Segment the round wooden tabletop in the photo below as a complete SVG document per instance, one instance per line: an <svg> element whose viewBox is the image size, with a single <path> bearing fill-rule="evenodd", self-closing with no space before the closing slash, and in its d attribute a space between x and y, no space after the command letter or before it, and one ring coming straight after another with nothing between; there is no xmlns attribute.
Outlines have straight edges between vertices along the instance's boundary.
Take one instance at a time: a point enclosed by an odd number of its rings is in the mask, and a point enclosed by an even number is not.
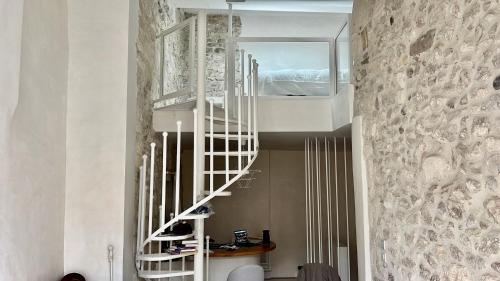
<svg viewBox="0 0 500 281"><path fill-rule="evenodd" d="M261 244L253 246L247 247L240 247L239 249L235 250L219 249L211 250L210 257L235 257L242 256L259 255L273 250L277 247L275 243L271 241L270 244Z"/></svg>

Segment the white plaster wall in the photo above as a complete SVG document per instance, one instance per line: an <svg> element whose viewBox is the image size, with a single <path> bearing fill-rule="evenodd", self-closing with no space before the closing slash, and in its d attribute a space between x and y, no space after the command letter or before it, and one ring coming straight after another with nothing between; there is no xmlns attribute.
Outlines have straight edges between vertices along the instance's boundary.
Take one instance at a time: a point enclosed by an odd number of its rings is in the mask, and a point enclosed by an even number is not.
<svg viewBox="0 0 500 281"><path fill-rule="evenodd" d="M344 97L334 100L338 103L332 107L332 98L326 97L298 97L294 98L286 97L260 97L258 100L258 128L259 132L333 132L333 121L331 117L334 115L333 110L342 109L342 119L336 120L336 129L349 123L343 123L351 117L347 116L351 111L347 110L352 104L348 106L349 99ZM179 120L183 122L183 131L192 132L193 128L192 114L188 111L153 111L153 129L158 132L166 131L171 132L176 131L176 121ZM245 106L242 110L245 111Z"/></svg>
<svg viewBox="0 0 500 281"><path fill-rule="evenodd" d="M138 87L137 78L137 51L136 44L138 36L139 24L138 20L139 10L139 1L134 0L130 0L129 13L128 65L127 105L126 146L126 161L125 194L124 217L125 221L124 228L124 245L123 272L124 280L138 280L135 264L136 241L137 213L136 183L135 179L137 172L135 163L136 159L136 115Z"/></svg>
<svg viewBox="0 0 500 281"><path fill-rule="evenodd" d="M127 132L131 127L131 111L135 111L134 105L128 102L135 99L130 91L136 84L127 82L129 77L134 75L129 72L129 49L134 49L129 44L129 40L135 40L129 33L131 29L129 19L131 12L128 1L69 0L69 43L70 47L67 128L67 157L65 239L65 273L79 271L89 280L108 280L107 245L113 245L115 250L114 270L115 280L130 280L131 276L124 276L124 245L127 257L127 266L130 266L131 244L132 235L123 233L131 229L130 211L125 212L125 207L130 208L130 178L126 174L130 169L130 148L136 135ZM129 274L133 271L128 267L125 271Z"/></svg>
<svg viewBox="0 0 500 281"><path fill-rule="evenodd" d="M0 281L21 280L55 280L61 277L63 272L63 240L65 160L65 124L68 54L67 23L67 6L64 0L39 1L35 0L16 1L6 1L0 2L0 62L2 66L0 70L0 172L0 253Z"/></svg>

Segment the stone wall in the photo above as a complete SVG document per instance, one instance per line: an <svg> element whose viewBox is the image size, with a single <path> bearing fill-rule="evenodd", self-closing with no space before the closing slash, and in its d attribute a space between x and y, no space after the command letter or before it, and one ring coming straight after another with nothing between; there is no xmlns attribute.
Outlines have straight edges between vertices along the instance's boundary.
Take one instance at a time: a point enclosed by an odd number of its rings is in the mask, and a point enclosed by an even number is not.
<svg viewBox="0 0 500 281"><path fill-rule="evenodd" d="M155 165L157 168L155 178L156 183L155 188L160 190L161 184L161 164L162 138L161 134L154 131L152 125L153 107L152 100L158 97L159 45L156 35L168 25L169 27L182 19L175 9L171 9L169 0L156 1L144 0L139 0L139 33L137 41L137 81L138 85L137 104L136 143L136 187L139 183L139 167L142 163L142 155L150 155L150 142L156 142L156 154L161 156L156 158ZM169 168L173 169L172 157L169 157ZM158 221L158 212L154 212L154 221ZM156 196L154 206L160 205L156 201L160 198ZM173 57L176 52L170 51L169 56ZM167 183L169 187L172 181L169 177ZM172 143L169 138L170 144L168 149L172 150ZM150 160L148 157L147 164L149 170ZM178 77L182 76L179 71Z"/></svg>
<svg viewBox="0 0 500 281"><path fill-rule="evenodd" d="M364 153L367 160L368 174L371 252L373 280L500 280L500 163L500 35L498 24L500 16L500 5L498 0L407 0L389 0L381 1L357 0L354 5L352 38L354 63L353 80L355 84L355 114L364 116L363 134L365 141ZM382 243L385 239L387 262L382 259Z"/></svg>
<svg viewBox="0 0 500 281"><path fill-rule="evenodd" d="M207 17L207 97L216 97L223 98L224 94L225 74L225 64L226 40L228 25L228 20L227 16L216 15L212 15ZM241 33L241 21L240 17L233 17L233 34L238 37ZM240 69L239 48L236 51L236 75L236 81L240 80Z"/></svg>

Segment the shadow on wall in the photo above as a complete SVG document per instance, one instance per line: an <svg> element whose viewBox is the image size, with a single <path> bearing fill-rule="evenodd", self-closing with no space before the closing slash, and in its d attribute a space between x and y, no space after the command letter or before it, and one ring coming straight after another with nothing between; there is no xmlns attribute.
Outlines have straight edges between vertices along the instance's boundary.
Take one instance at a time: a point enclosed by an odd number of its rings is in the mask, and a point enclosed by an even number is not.
<svg viewBox="0 0 500 281"><path fill-rule="evenodd" d="M261 237L263 229L269 229L271 233L271 238L277 245L277 249L271 253L272 271L269 275L270 278L295 277L297 273L297 267L306 263L305 181L304 168L304 151L294 150L261 150L257 159L252 168L260 171L249 189L242 189L235 186L231 187L232 197L217 197L212 201L216 214L207 220L206 233L218 243L232 242L234 229L247 229L250 237ZM356 247L356 240L354 218L354 196L352 188L352 169L350 141L348 139L346 156L348 170L349 208L350 226L351 280L357 280ZM339 210L340 225L339 229L341 246L347 246L345 214L345 191L343 155L343 144L339 141L338 146L339 178L338 182L339 190ZM192 176L192 151L186 149L183 153L182 174L183 198L186 206L190 204ZM324 252L327 253L326 227L324 227ZM224 167L223 161L216 162L214 166ZM326 206L326 200L323 196L323 206ZM332 219L337 215L333 211ZM335 169L332 159L332 170ZM326 226L326 215L323 220ZM218 180L224 180L216 178L216 186Z"/></svg>

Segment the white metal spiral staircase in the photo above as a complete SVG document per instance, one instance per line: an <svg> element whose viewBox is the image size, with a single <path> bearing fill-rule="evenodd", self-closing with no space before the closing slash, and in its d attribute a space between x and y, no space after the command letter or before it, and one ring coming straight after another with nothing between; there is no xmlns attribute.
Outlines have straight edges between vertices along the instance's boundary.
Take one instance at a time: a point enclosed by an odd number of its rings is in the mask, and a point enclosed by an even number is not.
<svg viewBox="0 0 500 281"><path fill-rule="evenodd" d="M208 249L204 266L204 220L210 217L211 213L200 209L216 196L230 196L229 187L246 175L258 155L259 147L257 124L258 64L248 54L248 69L244 69L245 53L241 50L241 79L239 83L235 83L235 50L231 27L232 16L230 12L226 56L226 88L223 107L217 106L205 96L206 40L206 12L201 12L196 16L184 22L178 26L190 26L190 39L194 40L194 31L197 30L197 82L196 91L192 80L190 86L192 91L182 91L188 95L196 93L192 108L194 133L193 160L193 197L191 206L181 211L181 192L180 175L183 123L177 122L174 196L172 210L169 220L166 216L166 199L167 165L167 142L168 132L163 132L163 143L161 157L161 189L155 189L155 157L159 157L156 151L156 143L151 143L150 155L144 155L140 173L138 215L136 264L139 277L149 280L178 277L183 279L187 276L192 276L195 281L203 280L205 271L208 280ZM194 221L193 232L185 235L177 235L166 232L175 225L184 221ZM174 253L167 251L173 243L181 243L186 240L197 245L194 251ZM224 158L224 169L216 169L213 160L217 158ZM190 66L194 68L194 44L190 44ZM157 206L159 210L158 218L155 222L153 212ZM162 54L164 51L164 36L168 33L162 33ZM160 71L163 84L163 58ZM181 94L175 93L170 98L177 98ZM174 26L170 31L178 29ZM248 80L246 88L244 80ZM221 177L220 181L213 178ZM175 108L175 102L170 107ZM159 97L162 101L167 98ZM216 181L223 184L216 185Z"/></svg>

